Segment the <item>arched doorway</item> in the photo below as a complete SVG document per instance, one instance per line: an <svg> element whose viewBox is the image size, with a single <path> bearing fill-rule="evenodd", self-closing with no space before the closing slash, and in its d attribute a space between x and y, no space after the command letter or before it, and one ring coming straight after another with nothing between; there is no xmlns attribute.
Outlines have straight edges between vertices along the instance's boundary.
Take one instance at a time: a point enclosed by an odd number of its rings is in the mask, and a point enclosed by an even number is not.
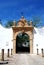
<svg viewBox="0 0 44 65"><path fill-rule="evenodd" d="M30 52L30 42L28 34L23 32L24 33L19 33L16 38L16 53L23 53L21 52L25 53Z"/></svg>
<svg viewBox="0 0 44 65"><path fill-rule="evenodd" d="M18 49L20 52L22 51L23 52L22 50L24 50L24 52L27 52L27 50L28 50L29 53L32 54L33 53L33 29L35 28L33 27L32 21L30 21L30 25L28 25L28 21L24 17L21 17L21 19L20 20L18 20L18 23L16 24L16 22L14 22L14 26L12 26L12 29L13 29L13 54L15 54L16 52L18 52ZM28 43L29 43L28 49L25 49L26 48L27 42L26 43L22 41L22 43L20 42L21 46L24 45L25 47L21 47L22 48L21 51L20 50L18 45L20 44L18 43L18 38L21 41L21 39L19 38L19 34L22 33L24 31L24 35L26 34L28 37L29 38L29 42ZM23 35L23 34L20 34ZM22 38L22 39L24 39ZM22 36L21 36L22 37ZM24 36L25 37L25 36ZM24 44L23 43L24 43ZM24 49L23 48L24 48ZM24 50L25 49L25 50Z"/></svg>

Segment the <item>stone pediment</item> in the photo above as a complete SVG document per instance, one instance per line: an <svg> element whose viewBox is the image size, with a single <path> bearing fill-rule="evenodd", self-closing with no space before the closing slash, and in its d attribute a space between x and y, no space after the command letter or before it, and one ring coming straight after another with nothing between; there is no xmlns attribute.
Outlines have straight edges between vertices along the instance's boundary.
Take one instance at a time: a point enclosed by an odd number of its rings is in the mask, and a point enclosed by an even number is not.
<svg viewBox="0 0 44 65"><path fill-rule="evenodd" d="M29 26L28 23L24 17L22 16L20 20L18 22L17 27L28 27Z"/></svg>

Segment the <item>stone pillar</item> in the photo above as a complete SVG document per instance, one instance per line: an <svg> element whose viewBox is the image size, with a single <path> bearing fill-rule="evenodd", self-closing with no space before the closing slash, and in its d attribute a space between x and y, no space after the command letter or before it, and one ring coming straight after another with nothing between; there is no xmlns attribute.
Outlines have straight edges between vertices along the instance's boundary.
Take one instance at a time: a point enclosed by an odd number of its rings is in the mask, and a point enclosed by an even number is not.
<svg viewBox="0 0 44 65"><path fill-rule="evenodd" d="M16 39L14 39L13 42L13 54L16 54Z"/></svg>
<svg viewBox="0 0 44 65"><path fill-rule="evenodd" d="M9 54L10 51L9 48L7 52L9 52L7 53L7 57L9 57Z"/></svg>
<svg viewBox="0 0 44 65"><path fill-rule="evenodd" d="M16 37L15 33L16 33L14 29L13 32L13 55L16 54Z"/></svg>
<svg viewBox="0 0 44 65"><path fill-rule="evenodd" d="M30 54L33 54L33 31L31 29L30 34L29 38L30 36Z"/></svg>
<svg viewBox="0 0 44 65"><path fill-rule="evenodd" d="M2 49L2 61L4 61L4 49Z"/></svg>
<svg viewBox="0 0 44 65"><path fill-rule="evenodd" d="M39 50L38 52L39 49L37 47L37 55L39 55Z"/></svg>
<svg viewBox="0 0 44 65"><path fill-rule="evenodd" d="M33 41L34 40L30 39L30 54L34 53L33 52Z"/></svg>
<svg viewBox="0 0 44 65"><path fill-rule="evenodd" d="M12 54L13 48L12 50L11 48L11 56Z"/></svg>

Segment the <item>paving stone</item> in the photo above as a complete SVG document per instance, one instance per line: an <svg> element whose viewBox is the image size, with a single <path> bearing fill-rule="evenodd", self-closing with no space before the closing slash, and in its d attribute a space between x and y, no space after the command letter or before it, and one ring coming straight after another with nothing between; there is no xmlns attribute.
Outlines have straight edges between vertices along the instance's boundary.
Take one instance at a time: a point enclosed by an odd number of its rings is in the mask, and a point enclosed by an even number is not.
<svg viewBox="0 0 44 65"><path fill-rule="evenodd" d="M44 65L44 57L42 57L38 55L30 54L17 54L13 55L10 59L9 57L9 63L6 65Z"/></svg>

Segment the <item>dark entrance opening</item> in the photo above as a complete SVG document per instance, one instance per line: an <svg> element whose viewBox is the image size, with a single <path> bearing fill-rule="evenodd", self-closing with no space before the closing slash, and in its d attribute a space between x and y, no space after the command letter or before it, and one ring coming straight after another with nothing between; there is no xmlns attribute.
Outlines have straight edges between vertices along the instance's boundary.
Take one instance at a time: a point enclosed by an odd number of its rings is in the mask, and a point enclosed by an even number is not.
<svg viewBox="0 0 44 65"><path fill-rule="evenodd" d="M26 53L30 52L30 49L29 38L28 34L24 33L19 33L16 38L16 53Z"/></svg>

